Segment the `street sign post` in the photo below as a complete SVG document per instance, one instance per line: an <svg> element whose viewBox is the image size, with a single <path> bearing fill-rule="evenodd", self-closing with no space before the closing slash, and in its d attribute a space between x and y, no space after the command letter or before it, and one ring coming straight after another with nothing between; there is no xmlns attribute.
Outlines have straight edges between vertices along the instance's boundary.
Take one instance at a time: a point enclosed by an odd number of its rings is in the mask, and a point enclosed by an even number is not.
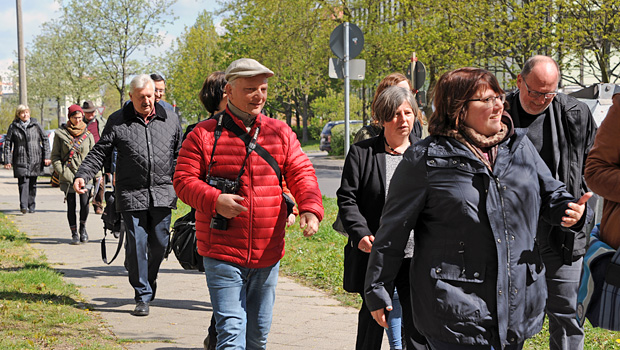
<svg viewBox="0 0 620 350"><path fill-rule="evenodd" d="M349 150L349 107L350 79L350 60L358 56L363 48L364 42L363 34L357 25L346 22L336 27L330 36L330 47L333 53L338 57L343 60L343 74L345 89L344 95L345 101L345 143L344 148L346 157Z"/></svg>

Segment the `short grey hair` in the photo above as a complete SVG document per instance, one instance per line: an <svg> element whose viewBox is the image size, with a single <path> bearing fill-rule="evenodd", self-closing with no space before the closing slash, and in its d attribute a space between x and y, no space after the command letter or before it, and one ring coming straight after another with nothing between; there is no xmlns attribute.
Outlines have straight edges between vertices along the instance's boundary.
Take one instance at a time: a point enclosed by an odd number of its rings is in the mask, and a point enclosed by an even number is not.
<svg viewBox="0 0 620 350"><path fill-rule="evenodd" d="M418 113L418 106L415 100L413 93L409 90L405 88L397 86L389 86L379 94L375 102L375 116L379 123L390 122L394 117L399 107L405 102L409 103L416 117Z"/></svg>
<svg viewBox="0 0 620 350"><path fill-rule="evenodd" d="M148 83L149 84L155 88L155 85L153 80L149 75L145 74L141 74L136 76L131 80L130 85L130 92L133 92L132 93L137 89L142 89L146 87Z"/></svg>

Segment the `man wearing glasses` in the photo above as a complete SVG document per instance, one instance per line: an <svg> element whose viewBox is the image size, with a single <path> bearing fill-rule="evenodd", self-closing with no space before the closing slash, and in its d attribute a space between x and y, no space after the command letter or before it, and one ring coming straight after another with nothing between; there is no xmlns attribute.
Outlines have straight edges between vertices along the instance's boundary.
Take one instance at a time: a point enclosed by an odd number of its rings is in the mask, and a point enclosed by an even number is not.
<svg viewBox="0 0 620 350"><path fill-rule="evenodd" d="M593 144L597 128L588 106L571 96L557 92L560 77L559 66L551 57L536 55L527 60L517 78L517 90L508 94L506 98L515 127L528 128L528 136L551 171L555 178L565 183L568 191L577 198L588 191L584 177L584 168L587 155ZM584 332L575 319L577 295L581 273L582 259L586 249L587 224L576 237L560 228L554 228L542 220L538 226L537 241L546 269L546 277L548 289L546 312L549 319L550 349L581 350L584 345ZM592 220L593 211L588 209L587 214L588 223Z"/></svg>
<svg viewBox="0 0 620 350"><path fill-rule="evenodd" d="M171 111L176 112L174 106L162 99L165 95L166 89L166 85L165 80L160 74L154 73L150 75L155 84L155 102L159 104L165 108Z"/></svg>

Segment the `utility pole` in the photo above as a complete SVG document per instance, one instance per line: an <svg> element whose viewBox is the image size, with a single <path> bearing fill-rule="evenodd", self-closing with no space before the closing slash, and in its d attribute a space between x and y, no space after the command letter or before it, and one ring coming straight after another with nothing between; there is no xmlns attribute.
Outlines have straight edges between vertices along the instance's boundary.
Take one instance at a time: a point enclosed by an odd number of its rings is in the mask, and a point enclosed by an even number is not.
<svg viewBox="0 0 620 350"><path fill-rule="evenodd" d="M18 44L18 58L19 80L19 94L20 104L27 105L27 90L26 75L25 58L25 54L23 38L23 24L22 17L21 0L16 0L17 22Z"/></svg>

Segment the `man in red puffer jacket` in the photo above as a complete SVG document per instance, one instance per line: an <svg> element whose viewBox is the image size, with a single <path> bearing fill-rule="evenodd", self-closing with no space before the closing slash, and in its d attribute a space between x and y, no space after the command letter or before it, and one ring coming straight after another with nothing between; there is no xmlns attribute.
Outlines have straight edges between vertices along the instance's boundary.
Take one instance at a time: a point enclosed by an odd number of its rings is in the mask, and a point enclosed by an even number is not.
<svg viewBox="0 0 620 350"><path fill-rule="evenodd" d="M297 201L304 235L308 237L316 233L323 214L321 194L312 164L302 150L294 132L284 122L267 117L261 113L267 97L267 80L274 73L255 60L244 58L233 62L226 71L228 105L225 111L209 120L199 123L187 137L179 154L173 182L175 190L182 201L196 209L196 226L199 252L204 258L205 271L218 335L218 347L240 349L265 349L271 322L280 260L284 254L284 240L287 210L282 194L281 180L276 173L276 166ZM272 166L265 155L253 148L254 144L263 147L275 161ZM248 139L247 145L237 134Z"/></svg>

